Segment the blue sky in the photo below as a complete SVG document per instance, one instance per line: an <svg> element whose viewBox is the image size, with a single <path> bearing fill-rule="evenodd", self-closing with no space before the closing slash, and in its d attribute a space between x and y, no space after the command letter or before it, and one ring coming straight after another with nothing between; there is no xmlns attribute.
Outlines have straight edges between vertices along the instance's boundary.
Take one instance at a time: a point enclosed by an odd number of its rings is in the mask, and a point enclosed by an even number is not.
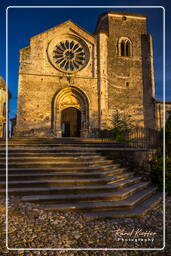
<svg viewBox="0 0 171 256"><path fill-rule="evenodd" d="M1 47L0 49L2 58L0 58L0 74L5 78L5 10L7 6L51 6L69 5L76 6L84 5L85 6L91 5L98 6L129 6L129 8L106 8L108 7L100 8L61 8L63 9L55 8L46 9L38 8L23 8L9 9L8 17L9 17L8 35L9 39L8 41L9 55L8 61L9 63L8 68L9 72L8 81L8 86L13 98L10 101L10 117L14 117L16 112L17 100L18 75L19 57L19 49L23 48L29 44L29 38L63 22L69 19L71 19L80 26L85 29L90 33L94 32L97 21L99 15L105 11L110 10L123 11L148 15L147 31L153 36L154 58L156 94L156 99L162 99L163 85L163 38L162 40L163 32L163 12L162 8L131 8L131 6L161 6L165 7L166 13L166 100L171 101L171 75L170 71L171 65L168 60L171 59L170 47L171 43L171 37L169 37L169 28L171 31L169 11L171 11L171 5L169 1L153 0L133 1L135 0L105 1L77 1L37 0L24 0L22 1L18 0L16 1L0 1L0 20L2 36L1 35L0 42Z"/></svg>

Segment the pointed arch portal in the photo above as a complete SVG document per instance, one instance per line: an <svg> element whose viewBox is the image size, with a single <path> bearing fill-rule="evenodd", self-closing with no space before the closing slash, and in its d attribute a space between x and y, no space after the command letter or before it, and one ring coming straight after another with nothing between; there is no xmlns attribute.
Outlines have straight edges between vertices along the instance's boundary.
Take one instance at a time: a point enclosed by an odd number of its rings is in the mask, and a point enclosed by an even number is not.
<svg viewBox="0 0 171 256"><path fill-rule="evenodd" d="M88 99L84 92L83 92L79 89L75 87L66 87L58 92L54 97L52 118L53 122L52 124L54 133L57 137L86 137L88 136L89 126L89 104Z"/></svg>

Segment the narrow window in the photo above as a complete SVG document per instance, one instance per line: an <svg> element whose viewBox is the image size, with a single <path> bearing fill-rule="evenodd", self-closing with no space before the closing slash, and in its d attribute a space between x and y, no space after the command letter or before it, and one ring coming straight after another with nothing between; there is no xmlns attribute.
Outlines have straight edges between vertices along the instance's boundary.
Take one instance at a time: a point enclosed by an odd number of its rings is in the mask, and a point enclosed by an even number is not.
<svg viewBox="0 0 171 256"><path fill-rule="evenodd" d="M121 56L125 56L125 43L122 39L120 46L120 50Z"/></svg>
<svg viewBox="0 0 171 256"><path fill-rule="evenodd" d="M126 82L126 87L129 87L129 82Z"/></svg>
<svg viewBox="0 0 171 256"><path fill-rule="evenodd" d="M126 52L125 56L130 57L131 55L130 46L130 42L128 40L126 43Z"/></svg>
<svg viewBox="0 0 171 256"><path fill-rule="evenodd" d="M3 103L3 116L7 115L6 114L6 103Z"/></svg>
<svg viewBox="0 0 171 256"><path fill-rule="evenodd" d="M4 122L3 125L2 136L5 137L6 135L6 124Z"/></svg>

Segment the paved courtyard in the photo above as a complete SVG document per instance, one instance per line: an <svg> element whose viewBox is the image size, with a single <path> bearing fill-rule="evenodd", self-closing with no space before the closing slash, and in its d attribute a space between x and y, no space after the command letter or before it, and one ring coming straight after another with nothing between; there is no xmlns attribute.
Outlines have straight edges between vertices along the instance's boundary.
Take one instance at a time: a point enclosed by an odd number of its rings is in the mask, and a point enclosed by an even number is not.
<svg viewBox="0 0 171 256"><path fill-rule="evenodd" d="M21 203L21 201L15 197L11 197L9 200L9 247L20 248L40 247L59 248L107 248L121 248L126 247L130 248L134 247L136 248L149 247L153 248L158 247L162 247L162 234L163 226L162 219L163 213L161 204L159 205L151 212L143 218L137 219L132 219L128 218L122 219L111 219L95 220L85 217L82 213L76 212L47 212L43 210L37 205L29 203ZM169 241L171 241L171 221L170 217L171 209L171 197L168 197L166 201L167 208L166 215L166 229L167 245L165 251L150 251L146 252L138 251L10 251L5 248L5 198L1 197L0 202L1 207L0 228L1 237L0 244L0 255L39 255L65 255L69 256L86 255L120 255L124 256L131 255L162 255L171 256L171 246L169 246Z"/></svg>

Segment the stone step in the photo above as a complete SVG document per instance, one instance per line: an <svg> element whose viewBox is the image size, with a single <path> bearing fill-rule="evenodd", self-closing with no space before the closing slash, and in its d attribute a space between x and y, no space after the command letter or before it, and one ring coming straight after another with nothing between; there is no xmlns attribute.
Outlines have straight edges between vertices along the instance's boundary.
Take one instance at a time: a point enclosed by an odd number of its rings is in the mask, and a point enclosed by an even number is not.
<svg viewBox="0 0 171 256"><path fill-rule="evenodd" d="M30 168L23 166L22 168L20 167L12 168L11 166L9 169L10 173L13 172L17 173L28 172L41 172L54 171L59 172L57 171L66 172L76 172L85 171L89 172L96 171L112 169L117 168L120 166L116 164L109 165L108 163L108 165L96 166L78 166L74 167L68 166L62 167L47 167L28 167ZM5 166L4 168L0 168L0 173L3 174L6 169Z"/></svg>
<svg viewBox="0 0 171 256"><path fill-rule="evenodd" d="M34 152L41 153L45 152L52 153L60 153L60 152L64 153L68 153L70 152L75 154L76 153L81 153L82 155L82 152L88 153L90 155L95 153L99 154L109 152L117 152L119 151L124 152L137 151L137 148L129 147L130 148L116 147L64 147L47 147L43 146L37 147L30 147L30 148L26 146L21 147L21 146L17 148L15 147L10 147L8 148L9 152L16 152L20 153L25 152ZM147 150L146 148L139 148L138 151L142 151ZM0 152L4 152L5 154L5 148L0 148Z"/></svg>
<svg viewBox="0 0 171 256"><path fill-rule="evenodd" d="M13 152L16 148L17 152L23 152L20 150L22 150L26 151L31 152L32 150L36 152L39 152L40 150L46 152L47 148L50 151L55 151L60 152L58 151L70 152L72 148L74 152L78 152L78 149L83 152L87 152L89 148L89 147L79 147L79 145L76 147L72 147L72 145L69 146L71 147L65 147L62 145L56 146L58 145L38 145L36 147L32 145L28 146L27 145L13 146L8 145L8 147L3 146L3 148L0 144L0 152L6 150ZM95 152L96 152L96 148L94 151ZM93 151L91 147L91 151Z"/></svg>
<svg viewBox="0 0 171 256"><path fill-rule="evenodd" d="M162 201L163 194L161 192L157 192L149 198L148 198L136 206L137 207L131 208L129 210L129 208L122 210L114 211L116 210L100 211L95 211L84 213L84 215L90 218L90 217L94 219L107 218L137 218L141 217L142 218L144 216L158 204Z"/></svg>
<svg viewBox="0 0 171 256"><path fill-rule="evenodd" d="M161 200L161 194L156 193L156 188L152 187L149 182L142 181L141 177L136 177L133 172L129 172L126 168L121 168L119 164L115 164L112 160L105 156L107 152L125 152L137 149L134 148L117 148L117 144L111 141L87 138L86 139L78 138L63 138L59 139L55 138L17 138L8 140L8 152L6 152L5 140L0 140L0 194L5 193L6 153L8 156L8 187L9 195L16 195L25 202L29 201L39 203L44 210L70 210L82 210L85 215L94 218L114 218L143 216L148 210Z"/></svg>
<svg viewBox="0 0 171 256"><path fill-rule="evenodd" d="M26 196L22 197L22 201L37 202L39 203L44 202L51 203L55 201L56 202L74 202L89 201L89 200L93 201L97 201L108 200L115 201L122 200L135 193L136 192L141 190L149 186L150 182L142 182L140 183L134 184L115 192L102 192L90 193L78 194L74 194L54 195L40 195Z"/></svg>
<svg viewBox="0 0 171 256"><path fill-rule="evenodd" d="M28 138L24 137L22 138L8 138L8 142L9 144L13 144L17 143L17 144L21 143L25 143L46 144L55 144L53 143L60 144L70 144L75 143L79 144L84 143L113 143L113 141L109 139L95 138L84 138L76 137L70 138L72 137L66 138L31 138L32 137ZM0 144L4 145L5 143L6 145L6 139L4 139L0 138Z"/></svg>
<svg viewBox="0 0 171 256"><path fill-rule="evenodd" d="M63 147L67 148L68 147L83 147L81 148L87 147L91 148L92 147L96 148L97 147L112 147L116 146L116 144L111 142L109 143L105 143L99 142L95 143L81 142L75 143L77 142L67 143L53 143L43 142L45 143L26 142L20 141L22 142L8 142L8 146L11 147L20 147L24 146L31 147ZM0 147L5 147L6 145L2 143L0 143Z"/></svg>
<svg viewBox="0 0 171 256"><path fill-rule="evenodd" d="M75 194L88 193L90 193L100 191L116 191L129 185L137 183L141 181L141 177L132 177L125 180L122 180L112 184L96 185L76 186L65 186L61 187L57 186L53 186L47 187L49 186L39 187L24 187L8 188L8 193L14 195L25 195L32 194L30 195L50 194L56 194L71 193L71 192ZM5 193L6 190L4 189L0 189L0 194Z"/></svg>
<svg viewBox="0 0 171 256"><path fill-rule="evenodd" d="M126 179L130 177L133 177L134 174L131 172L125 172L127 173L112 175L112 176L96 178L85 178L75 179L77 178L72 179L68 179L62 180L56 179L41 179L37 180L33 179L28 180L16 181L9 181L9 183L8 183L10 188L15 187L21 187L25 186L29 187L42 186L50 186L54 185L63 186L76 185L74 186L81 185L102 184L106 184L106 183L110 184L115 183L118 181ZM0 188L2 188L6 185L4 181L0 181Z"/></svg>
<svg viewBox="0 0 171 256"><path fill-rule="evenodd" d="M11 154L8 154L8 160L9 162L16 161L30 161L34 162L39 161L45 161L43 162L50 161L71 161L75 160L80 161L92 161L92 160L96 161L103 160L108 160L104 157L99 155L71 155L73 156L62 155L62 156L55 154L51 156L52 155L46 154L49 156L47 157L46 155L42 154L38 154L38 156L35 156L35 153L31 155L18 154L20 155L16 154L15 154L11 156ZM4 157L3 156L2 158L0 154L0 162L6 161L5 160L5 154Z"/></svg>
<svg viewBox="0 0 171 256"><path fill-rule="evenodd" d="M25 162L18 160L20 161L8 161L8 164L9 168L14 167L12 168L17 168L17 167L21 168L22 167L27 168L32 167L36 168L37 167L61 167L66 167L68 166L73 168L78 166L79 167L84 166L82 167L91 166L91 167L98 166L102 166L110 164L110 165L114 162L111 160L105 160L87 161L78 161L73 159L72 161L60 161L54 160L50 161L42 161L39 159L40 160L36 162L24 161ZM4 162L0 162L0 168L2 168L6 166L6 163Z"/></svg>
<svg viewBox="0 0 171 256"><path fill-rule="evenodd" d="M63 203L54 204L50 204L44 205L43 204L42 209L50 211L70 211L75 210L73 211L80 210L96 211L103 210L108 210L112 209L116 210L121 209L132 208L139 204L143 201L151 196L156 192L156 188L151 186L139 191L125 199L118 201L93 201L74 203L67 203L61 204Z"/></svg>
<svg viewBox="0 0 171 256"><path fill-rule="evenodd" d="M22 146L18 147L8 147L8 153L45 153L62 153L83 154L87 154L91 155L94 154L98 154L99 150L101 153L102 149L102 148L81 147L55 147L57 146L51 147L45 146L33 147ZM6 151L5 146L4 148L0 147L0 152L4 154ZM104 150L106 149L107 151L107 148L104 148Z"/></svg>
<svg viewBox="0 0 171 256"><path fill-rule="evenodd" d="M56 171L50 172L43 172L45 173L40 172L18 173L13 173L9 171L8 175L8 179L9 181L14 180L18 180L18 181L22 180L35 179L45 178L50 179L63 179L82 178L96 178L100 177L111 176L116 174L120 174L126 171L126 169L124 168L119 168L117 169L113 169L97 172L99 171L89 172L74 172L76 173L70 172L54 172ZM6 175L4 174L0 174L0 178L1 180L5 180L6 179Z"/></svg>
<svg viewBox="0 0 171 256"><path fill-rule="evenodd" d="M82 151L78 152L46 152L42 151L38 152L34 152L30 151L26 152L19 152L13 151L15 152L8 151L8 158L16 158L14 159L22 158L20 159L29 158L47 158L51 157L54 158L58 157L60 159L66 158L70 159L75 158L81 158L102 159L106 159L105 157L97 153L93 152L86 152ZM5 159L6 159L6 152L0 152L0 156L2 160Z"/></svg>
<svg viewBox="0 0 171 256"><path fill-rule="evenodd" d="M41 149L33 149L33 150L25 148L19 148L15 150L14 148L12 149L8 148L8 155L13 156L34 156L70 156L70 157L75 156L100 156L102 155L98 152L94 151L91 150L90 152L87 150L76 150L76 149L72 151L70 150L65 150L61 151L59 148L59 150L56 148L48 148L44 149L44 147L41 151ZM4 151L0 151L0 156L6 156L6 151L2 150Z"/></svg>

